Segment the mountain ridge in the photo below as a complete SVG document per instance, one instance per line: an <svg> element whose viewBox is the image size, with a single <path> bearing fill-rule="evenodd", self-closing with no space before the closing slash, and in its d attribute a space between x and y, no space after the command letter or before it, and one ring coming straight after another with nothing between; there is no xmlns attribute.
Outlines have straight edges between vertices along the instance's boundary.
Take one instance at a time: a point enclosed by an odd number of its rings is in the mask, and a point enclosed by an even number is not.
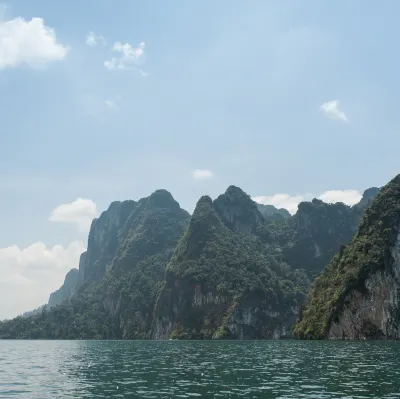
<svg viewBox="0 0 400 399"><path fill-rule="evenodd" d="M201 196L192 215L180 208L179 204L167 190L160 189L137 201L115 201L93 222L89 233L87 251L81 255L75 283L68 280L49 298L49 304L33 316L0 323L0 337L8 338L153 339L164 339L171 337L200 339L209 338L247 339L252 338L276 338L290 336L291 329L303 302L311 279L323 268L347 237L343 232L351 231L369 200L353 209L344 205L326 204L317 200L301 206L295 216L280 214L278 208L269 208L267 213L239 187L231 186L213 201L209 196ZM315 244L320 246L320 255L315 262ZM303 245L308 249L299 258L299 250ZM323 246L318 240L322 237L327 237ZM194 321L198 315L200 321Z"/></svg>

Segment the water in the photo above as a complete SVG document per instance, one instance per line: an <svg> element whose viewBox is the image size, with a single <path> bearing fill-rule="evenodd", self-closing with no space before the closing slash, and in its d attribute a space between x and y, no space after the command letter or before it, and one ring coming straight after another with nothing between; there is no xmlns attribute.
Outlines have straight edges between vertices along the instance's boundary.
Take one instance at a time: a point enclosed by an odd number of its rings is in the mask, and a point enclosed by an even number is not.
<svg viewBox="0 0 400 399"><path fill-rule="evenodd" d="M135 341L0 341L0 398L147 398L284 398L386 398L400 398L400 342L313 342L283 341L221 342L199 342L177 341L157 342Z"/></svg>

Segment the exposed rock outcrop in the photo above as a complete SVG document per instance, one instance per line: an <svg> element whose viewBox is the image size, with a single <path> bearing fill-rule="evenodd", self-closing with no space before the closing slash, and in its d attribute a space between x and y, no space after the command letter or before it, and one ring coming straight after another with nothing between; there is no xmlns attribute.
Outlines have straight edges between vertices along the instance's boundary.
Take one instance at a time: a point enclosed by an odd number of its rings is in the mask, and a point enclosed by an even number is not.
<svg viewBox="0 0 400 399"><path fill-rule="evenodd" d="M148 197L135 201L113 202L101 216L93 221L89 235L87 251L80 256L79 269L68 274L62 287L51 295L49 305L28 317L17 318L0 324L0 337L7 338L152 339L182 338L195 339L259 339L287 337L291 335L291 327L298 315L309 285L309 278L319 272L331 259L336 250L340 252L339 258L348 256L344 244L350 240L363 211L370 203L377 190L367 190L357 207L349 207L343 204L325 204L319 200L300 204L297 214L292 217L281 210L258 205L238 187L231 186L214 201L208 196L201 197L191 218L180 206L167 190L157 190ZM334 336L344 335L338 326L349 324L349 318L343 311L342 321L330 330ZM354 293L355 299L347 298L352 315L360 294ZM371 284L371 297L382 295L382 289L375 290L378 284ZM324 298L322 308L339 294L335 292ZM386 285L389 273L381 278Z"/></svg>
<svg viewBox="0 0 400 399"><path fill-rule="evenodd" d="M400 339L400 174L381 189L381 190L364 215L357 233L350 244L343 248L331 263L317 279L302 312L301 318L294 328L295 334L301 338L334 339Z"/></svg>
<svg viewBox="0 0 400 399"><path fill-rule="evenodd" d="M135 209L130 215L121 234L122 241L119 247L104 281L103 299L106 310L114 318L119 335L123 338L129 339L148 338L152 319L154 306L165 276L165 268L168 263L179 240L186 228L190 215L182 209L169 192L165 190L158 190L148 197L140 200Z"/></svg>
<svg viewBox="0 0 400 399"><path fill-rule="evenodd" d="M113 202L106 211L103 212L98 219L94 219L91 226L88 239L88 248L85 257L81 261L79 267L81 282L100 282L103 278L121 243L121 239L120 234L126 224L129 217L138 205L135 201L129 200L124 202L117 201Z"/></svg>
<svg viewBox="0 0 400 399"><path fill-rule="evenodd" d="M365 191L362 198L359 203L351 207L341 203L326 203L318 199L314 199L310 202L303 202L299 204L297 212L289 221L291 238L284 250L284 256L286 261L292 266L306 269L310 277L315 278L333 258L335 254L339 252L341 246L350 242L357 229L364 211L372 202L379 190L378 188L370 188Z"/></svg>
<svg viewBox="0 0 400 399"><path fill-rule="evenodd" d="M222 338L228 339L280 338L290 332L290 327L296 318L308 281L304 273L299 271L293 272L291 268L273 257L269 252L268 237L268 227L254 202L241 190L232 186L213 202L209 197L205 196L200 199L192 216L187 230L179 243L167 268L166 281L158 299L154 315L152 338L157 339L175 338L216 339Z"/></svg>

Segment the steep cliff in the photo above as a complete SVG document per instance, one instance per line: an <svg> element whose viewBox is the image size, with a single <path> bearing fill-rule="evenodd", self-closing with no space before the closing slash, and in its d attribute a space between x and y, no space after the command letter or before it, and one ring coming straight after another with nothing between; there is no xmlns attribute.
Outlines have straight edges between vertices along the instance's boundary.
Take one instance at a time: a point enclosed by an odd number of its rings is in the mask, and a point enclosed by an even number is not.
<svg viewBox="0 0 400 399"><path fill-rule="evenodd" d="M93 220L89 233L87 251L79 266L80 278L82 284L88 282L92 283L101 281L115 256L118 248L121 244L121 233L129 217L137 207L138 203L131 200L121 202L117 201L113 202L106 211L103 212L98 219Z"/></svg>
<svg viewBox="0 0 400 399"><path fill-rule="evenodd" d="M372 339L377 338L398 339L400 334L400 180L400 174L380 190L376 198L365 212L357 233L349 245L341 248L340 252L316 280L307 300L299 321L294 328L294 332L298 337L320 339Z"/></svg>
<svg viewBox="0 0 400 399"><path fill-rule="evenodd" d="M303 202L299 204L297 213L288 221L288 226L285 239L284 252L284 258L292 267L305 269L310 277L313 278L322 271L325 266L331 261L336 253L340 250L340 246L350 242L357 229L364 211L371 203L376 196L379 190L378 188L370 188L365 191L359 203L351 207L341 203L325 203L318 199L314 199L310 202Z"/></svg>
<svg viewBox="0 0 400 399"><path fill-rule="evenodd" d="M270 253L271 247L268 243L268 228L255 203L242 190L232 186L213 202L207 195L200 199L192 216L187 230L178 245L166 271L166 279L155 309L152 331L152 337L156 339L164 339L169 337L206 339L213 338L276 338L290 334L290 326L295 320L308 283L305 274L298 270L293 272L289 266L279 261Z"/></svg>
<svg viewBox="0 0 400 399"><path fill-rule="evenodd" d="M115 321L120 337L129 339L148 338L155 302L159 294L165 274L165 268L170 259L179 240L186 228L189 218L189 214L181 208L168 191L164 190L158 190L150 196L139 201L135 211L131 213L126 223L125 228L121 236L123 240L120 246L103 283L104 303L107 312L111 314Z"/></svg>
<svg viewBox="0 0 400 399"><path fill-rule="evenodd" d="M70 298L75 292L79 279L79 269L71 269L67 274L64 281L63 285L56 291L51 294L48 302L48 306L51 307L57 306Z"/></svg>
<svg viewBox="0 0 400 399"><path fill-rule="evenodd" d="M73 271L59 291L51 296L50 302L59 306L45 307L33 317L26 318L18 317L13 320L0 324L0 338L21 338L78 339L110 338L114 339L147 338L150 328L155 301L161 289L166 267L180 238L185 230L190 216L186 211L182 209L167 190L158 190L151 195L136 202L132 201L114 202L97 220L93 221L89 235L87 252L83 253L80 260L79 272ZM72 280L72 276L77 277L75 287Z"/></svg>
<svg viewBox="0 0 400 399"><path fill-rule="evenodd" d="M213 202L208 196L200 198L192 217L179 206L167 190L158 190L149 196L138 201L113 202L101 216L93 221L89 235L87 251L80 256L79 271L74 270L66 278L62 287L50 297L49 304L28 317L20 317L0 324L0 337L7 338L132 339L163 338L277 338L290 335L292 325L304 300L310 278L320 272L342 245L350 241L365 208L370 204L378 189L368 189L359 204L351 208L343 204L326 204L319 200L300 204L298 212L293 217L275 208L261 207L238 187L231 186ZM332 328L332 335L341 334Z"/></svg>
<svg viewBox="0 0 400 399"><path fill-rule="evenodd" d="M79 269L73 269L67 274L63 285L56 291L50 294L48 305L52 307L59 305L69 298L83 286L101 282L107 270L115 256L118 248L122 241L120 235L123 230L129 216L138 205L135 201L130 200L122 202L116 201L111 203L108 209L101 214L99 218L93 220L90 229L88 239L88 250L80 255Z"/></svg>

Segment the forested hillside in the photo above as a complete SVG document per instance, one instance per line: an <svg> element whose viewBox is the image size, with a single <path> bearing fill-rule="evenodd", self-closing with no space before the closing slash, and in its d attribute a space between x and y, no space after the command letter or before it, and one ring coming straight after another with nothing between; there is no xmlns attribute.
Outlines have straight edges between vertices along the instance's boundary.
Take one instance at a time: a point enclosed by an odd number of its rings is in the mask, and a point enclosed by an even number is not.
<svg viewBox="0 0 400 399"><path fill-rule="evenodd" d="M359 204L350 207L340 203L327 204L319 200L301 203L296 214L292 217L287 211L257 204L238 187L231 186L214 201L207 196L201 197L192 216L183 210L167 190L157 190L148 197L135 201L114 202L93 222L89 233L87 251L81 255L78 268L69 272L62 287L50 296L49 304L36 312L0 323L0 338L125 339L166 339L171 337L196 339L217 338L245 339L250 338L275 338L291 336L291 327L299 313L311 281L331 260L340 247L350 241L364 212L379 189L368 189Z"/></svg>

